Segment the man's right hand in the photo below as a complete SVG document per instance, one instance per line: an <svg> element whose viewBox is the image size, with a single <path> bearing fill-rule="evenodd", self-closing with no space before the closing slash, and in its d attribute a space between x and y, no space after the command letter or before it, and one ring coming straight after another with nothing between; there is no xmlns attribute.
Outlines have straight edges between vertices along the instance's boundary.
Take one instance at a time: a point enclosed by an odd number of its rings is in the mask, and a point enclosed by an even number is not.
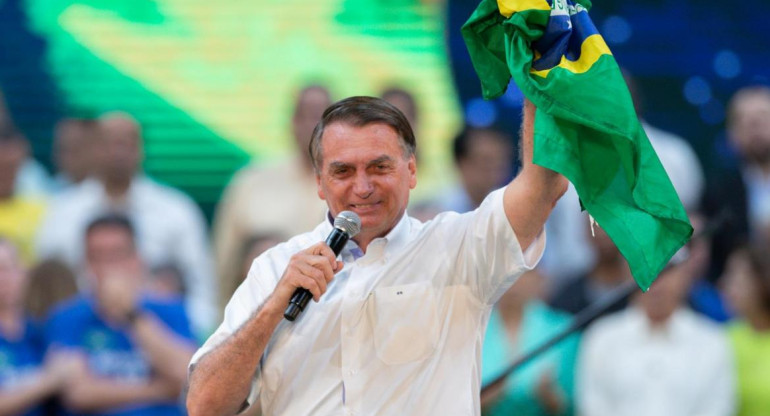
<svg viewBox="0 0 770 416"><path fill-rule="evenodd" d="M336 260L336 256L326 243L320 242L293 255L287 267L271 297L281 308L285 308L297 288L307 289L313 295L313 299L318 302L327 289L328 285L334 277L334 274L342 269L344 263Z"/></svg>

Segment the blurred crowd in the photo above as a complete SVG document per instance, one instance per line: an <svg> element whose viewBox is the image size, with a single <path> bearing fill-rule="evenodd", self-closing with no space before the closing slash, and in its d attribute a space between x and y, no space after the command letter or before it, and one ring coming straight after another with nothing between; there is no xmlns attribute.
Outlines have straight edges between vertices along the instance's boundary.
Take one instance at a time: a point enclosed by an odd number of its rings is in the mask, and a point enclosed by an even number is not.
<svg viewBox="0 0 770 416"><path fill-rule="evenodd" d="M61 119L54 132L53 151L56 172L51 176L30 154L30 144L0 102L0 415L91 414L128 415L184 415L181 397L189 359L199 343L215 329L228 300L246 274L254 258L277 243L317 225L326 216L326 204L317 197L315 176L307 150L312 130L326 107L336 100L322 84L298 89L290 129L296 141L293 157L247 166L236 173L222 195L210 231L197 204L182 192L157 182L143 172L142 125L129 114L114 111L92 119ZM727 130L730 142L740 156L740 167L712 183L706 181L699 160L686 140L644 122L644 105L631 77L626 77L644 127L696 229L695 238L679 252L649 290L618 302L604 315L513 373L499 388L484 391L481 400L484 415L770 415L770 89L759 85L736 91L728 108ZM492 310L483 353L483 380L495 379L514 360L568 325L573 315L602 300L632 278L627 263L603 231L583 213L573 188L557 205L547 225L547 248L539 268L522 276ZM458 182L432 199L413 201L408 213L425 221L445 210L465 212L475 209L489 192L511 180L517 168L516 139L502 129L465 126L450 143ZM408 91L394 87L381 93L417 127L419 103Z"/></svg>

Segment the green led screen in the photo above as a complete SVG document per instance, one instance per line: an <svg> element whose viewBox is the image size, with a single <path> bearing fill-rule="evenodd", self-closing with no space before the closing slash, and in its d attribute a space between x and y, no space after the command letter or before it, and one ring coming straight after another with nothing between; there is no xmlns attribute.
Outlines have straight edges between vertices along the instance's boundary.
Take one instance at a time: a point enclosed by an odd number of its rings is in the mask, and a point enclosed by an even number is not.
<svg viewBox="0 0 770 416"><path fill-rule="evenodd" d="M292 150L289 128L294 92L307 83L327 83L335 99L353 95L375 95L388 87L397 86L414 92L419 109L420 195L429 194L448 180L449 164L448 141L461 122L444 43L444 18L441 4L428 1L379 0L282 0L278 1L252 0L203 1L199 0L27 0L26 7L32 29L47 41L46 63L69 112L74 115L96 115L109 110L123 110L132 114L144 125L147 157L145 168L153 177L185 190L203 205L213 205L233 171L253 158L258 161L279 157Z"/></svg>

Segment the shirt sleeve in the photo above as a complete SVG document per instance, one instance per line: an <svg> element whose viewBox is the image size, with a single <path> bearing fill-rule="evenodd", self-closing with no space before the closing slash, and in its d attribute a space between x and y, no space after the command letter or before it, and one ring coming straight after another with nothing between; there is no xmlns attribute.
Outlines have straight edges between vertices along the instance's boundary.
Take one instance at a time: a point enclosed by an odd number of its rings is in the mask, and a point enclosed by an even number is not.
<svg viewBox="0 0 770 416"><path fill-rule="evenodd" d="M249 320L272 292L276 285L279 277L278 270L283 271L275 256L278 251L274 248L259 257L254 261L244 282L240 285L227 305L225 309L223 322L196 353L192 357L189 368L191 372L194 367L206 354L215 349L224 342ZM261 371L259 365L254 371L254 375L252 379L250 392L246 401L248 405L254 404L258 396L261 386Z"/></svg>
<svg viewBox="0 0 770 416"><path fill-rule="evenodd" d="M522 251L519 242L505 213L503 201L504 187L488 195L479 207L473 212L445 219L449 223L446 231L454 234L445 236L445 240L457 241L452 251L456 252L454 269L461 272L466 284L470 285L481 301L490 305L497 301L522 273L533 269L539 261L545 248L545 231L541 231L537 238L532 242L526 251Z"/></svg>

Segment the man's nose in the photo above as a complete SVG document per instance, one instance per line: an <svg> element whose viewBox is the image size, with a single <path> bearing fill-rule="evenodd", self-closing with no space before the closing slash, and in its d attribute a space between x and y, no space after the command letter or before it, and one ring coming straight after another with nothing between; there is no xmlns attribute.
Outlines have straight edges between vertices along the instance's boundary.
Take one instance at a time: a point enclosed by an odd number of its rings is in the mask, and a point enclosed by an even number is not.
<svg viewBox="0 0 770 416"><path fill-rule="evenodd" d="M374 186L368 174L364 172L359 172L354 179L354 185L353 191L357 196L362 198L366 198L372 194L374 190Z"/></svg>

